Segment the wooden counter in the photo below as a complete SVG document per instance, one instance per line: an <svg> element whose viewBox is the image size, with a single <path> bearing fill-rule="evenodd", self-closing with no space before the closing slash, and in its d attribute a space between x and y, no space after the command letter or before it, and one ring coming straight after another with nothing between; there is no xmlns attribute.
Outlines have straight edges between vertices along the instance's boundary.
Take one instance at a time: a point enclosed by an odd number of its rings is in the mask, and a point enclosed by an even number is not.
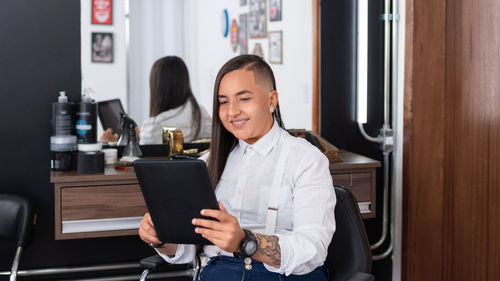
<svg viewBox="0 0 500 281"><path fill-rule="evenodd" d="M343 162L334 163L330 164L330 172L331 172L334 184L343 186L351 191L357 200L363 218L374 218L376 215L376 168L381 166L380 162L364 156L350 152L341 150L339 153L343 160Z"/></svg>
<svg viewBox="0 0 500 281"><path fill-rule="evenodd" d="M133 169L126 171L116 170L112 167L106 167L103 174L80 175L76 171L68 172L51 172L50 181L54 183L55 209L55 240L131 235L136 235L140 220L147 210ZM330 164L330 171L333 178L334 184L341 185L351 190L358 201L363 218L370 218L375 217L375 186L376 168L380 166L380 162L357 154L345 151L339 151L344 162Z"/></svg>

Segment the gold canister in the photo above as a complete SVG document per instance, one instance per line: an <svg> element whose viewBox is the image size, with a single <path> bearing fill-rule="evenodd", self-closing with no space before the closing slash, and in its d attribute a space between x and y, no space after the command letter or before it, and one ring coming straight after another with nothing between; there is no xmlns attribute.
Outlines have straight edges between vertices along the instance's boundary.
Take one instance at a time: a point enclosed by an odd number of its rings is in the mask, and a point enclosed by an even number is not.
<svg viewBox="0 0 500 281"><path fill-rule="evenodd" d="M164 126L163 129L163 135L162 133L163 140L163 144L167 144L168 150L167 152L169 156L170 155L180 153L184 152L183 151L183 132L175 127L169 126Z"/></svg>
<svg viewBox="0 0 500 281"><path fill-rule="evenodd" d="M176 154L181 153L183 153L183 135L182 131L177 129L173 131L173 140L174 138L172 153Z"/></svg>

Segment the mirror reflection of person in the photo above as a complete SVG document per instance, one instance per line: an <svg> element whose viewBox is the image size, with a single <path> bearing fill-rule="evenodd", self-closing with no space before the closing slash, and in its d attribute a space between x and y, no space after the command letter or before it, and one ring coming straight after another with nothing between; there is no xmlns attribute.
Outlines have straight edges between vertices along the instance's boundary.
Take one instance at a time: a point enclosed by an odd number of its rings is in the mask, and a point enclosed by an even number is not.
<svg viewBox="0 0 500 281"><path fill-rule="evenodd" d="M211 151L200 158L206 160L211 180L215 188L220 210L204 209L200 214L216 220L196 218L192 221L196 231L215 245L203 246L203 253L211 259L202 272L202 280L210 281L221 280L314 280L319 281L326 280L324 265L329 245L335 230L334 210L336 201L328 159L314 146L303 139L291 136L284 128L280 113L274 76L270 67L262 58L254 55L242 55L229 60L219 71L215 83ZM169 263L187 263L193 260L196 250L195 245L165 244L155 250ZM143 242L161 245L148 212L140 223L139 234Z"/></svg>
<svg viewBox="0 0 500 281"><path fill-rule="evenodd" d="M161 144L163 141L162 135L164 126L173 126L182 131L185 143L196 139L209 138L211 134L211 119L207 112L196 100L191 89L188 70L183 60L176 56L167 56L157 60L153 65L150 74L150 117L144 121L138 133L140 140L140 144ZM101 138L102 141L116 141L119 137L113 134L112 129L107 129Z"/></svg>

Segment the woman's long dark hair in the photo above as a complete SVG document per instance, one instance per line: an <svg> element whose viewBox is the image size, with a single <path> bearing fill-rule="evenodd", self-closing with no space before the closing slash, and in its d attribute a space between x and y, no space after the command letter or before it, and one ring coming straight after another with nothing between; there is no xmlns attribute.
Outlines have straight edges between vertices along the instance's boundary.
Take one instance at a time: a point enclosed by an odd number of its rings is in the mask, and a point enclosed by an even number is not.
<svg viewBox="0 0 500 281"><path fill-rule="evenodd" d="M254 77L258 77L259 80L264 79L269 80L272 84L272 90L276 90L276 85L274 75L270 67L261 57L254 55L240 55L228 61L219 71L216 78L214 87L212 125L212 138L210 146L210 154L208 160L208 167L210 178L214 188L216 188L225 167L229 154L238 142L234 135L224 128L219 117L219 108L220 106L218 96L219 88L221 81L226 74L233 71L241 69L245 69L254 73ZM279 107L278 103L272 115L280 127L284 128Z"/></svg>
<svg viewBox="0 0 500 281"><path fill-rule="evenodd" d="M154 117L163 112L184 105L189 99L192 107L192 114L194 126L195 138L199 135L201 128L201 110L191 90L188 70L183 60L176 56L167 56L157 60L153 65L150 74L150 117Z"/></svg>

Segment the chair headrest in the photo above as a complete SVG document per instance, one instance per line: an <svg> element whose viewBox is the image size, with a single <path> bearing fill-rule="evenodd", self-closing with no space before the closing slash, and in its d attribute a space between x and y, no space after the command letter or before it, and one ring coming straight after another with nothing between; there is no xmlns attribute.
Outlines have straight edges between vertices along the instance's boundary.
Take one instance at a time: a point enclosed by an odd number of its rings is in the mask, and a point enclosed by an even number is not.
<svg viewBox="0 0 500 281"><path fill-rule="evenodd" d="M0 238L11 239L16 239L18 246L26 246L31 241L35 222L35 215L30 200L22 196L9 194L0 194Z"/></svg>

